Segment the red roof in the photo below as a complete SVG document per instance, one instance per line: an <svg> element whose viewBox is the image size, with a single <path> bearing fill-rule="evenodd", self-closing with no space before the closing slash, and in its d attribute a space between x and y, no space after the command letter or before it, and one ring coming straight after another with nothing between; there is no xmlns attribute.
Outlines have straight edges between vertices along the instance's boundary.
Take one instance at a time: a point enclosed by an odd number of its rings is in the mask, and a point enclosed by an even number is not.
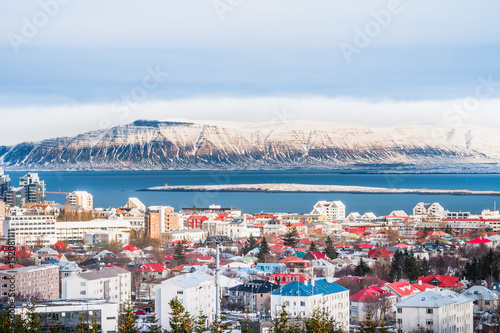
<svg viewBox="0 0 500 333"><path fill-rule="evenodd" d="M478 237L480 238L476 238L468 242L468 244L475 244L488 243L492 242L492 241L488 239L483 237Z"/></svg>
<svg viewBox="0 0 500 333"><path fill-rule="evenodd" d="M212 261L213 259L213 257L209 256L206 256L198 258L199 261Z"/></svg>
<svg viewBox="0 0 500 333"><path fill-rule="evenodd" d="M124 250L131 251L131 252L140 250L141 249L137 247L132 244L127 244L129 245L124 246Z"/></svg>
<svg viewBox="0 0 500 333"><path fill-rule="evenodd" d="M311 278L301 274L273 274L273 275L266 277L265 280L277 284L279 279L280 284L283 285L287 284L293 281L298 281L302 282L311 280Z"/></svg>
<svg viewBox="0 0 500 333"><path fill-rule="evenodd" d="M174 260L174 257L171 255L167 255L169 254L165 255L164 254L164 258L167 262L168 261Z"/></svg>
<svg viewBox="0 0 500 333"><path fill-rule="evenodd" d="M395 295L380 288L376 286L370 286L360 291L349 297L350 301L356 301L360 302L371 301L375 301L381 298L382 297L391 297L395 296Z"/></svg>
<svg viewBox="0 0 500 333"><path fill-rule="evenodd" d="M435 289L436 287L435 285L427 284L429 283L424 283L419 281L419 283L415 283L411 285L421 291L425 291L431 289Z"/></svg>
<svg viewBox="0 0 500 333"><path fill-rule="evenodd" d="M20 268L24 267L24 266L17 264L8 264L0 266L0 270L4 270Z"/></svg>
<svg viewBox="0 0 500 333"><path fill-rule="evenodd" d="M400 296L405 296L410 295L416 293L418 293L420 290L415 287L405 280L397 282L388 284L386 286L390 288Z"/></svg>
<svg viewBox="0 0 500 333"><path fill-rule="evenodd" d="M168 269L166 266L158 263L144 263L146 264L141 264L137 270L135 271L144 272L160 272L167 271Z"/></svg>
<svg viewBox="0 0 500 333"><path fill-rule="evenodd" d="M63 250L72 250L72 248L67 244L61 241L59 241L57 242L52 246L56 249Z"/></svg>
<svg viewBox="0 0 500 333"><path fill-rule="evenodd" d="M359 248L366 249L370 249L374 248L374 246L370 244L366 243L364 243L360 245Z"/></svg>
<svg viewBox="0 0 500 333"><path fill-rule="evenodd" d="M439 286L439 287L446 288L450 288L463 286L463 284L459 282L459 277L454 277L447 275L429 275L425 277L418 277L418 281L422 281L422 283L426 283Z"/></svg>
<svg viewBox="0 0 500 333"><path fill-rule="evenodd" d="M368 253L368 256L371 257L393 257L394 255L393 253L386 248L385 247L381 247L379 248L370 250Z"/></svg>
<svg viewBox="0 0 500 333"><path fill-rule="evenodd" d="M319 251L310 251L305 255L311 255L314 259L318 260L319 259L327 259L327 256L323 253Z"/></svg>

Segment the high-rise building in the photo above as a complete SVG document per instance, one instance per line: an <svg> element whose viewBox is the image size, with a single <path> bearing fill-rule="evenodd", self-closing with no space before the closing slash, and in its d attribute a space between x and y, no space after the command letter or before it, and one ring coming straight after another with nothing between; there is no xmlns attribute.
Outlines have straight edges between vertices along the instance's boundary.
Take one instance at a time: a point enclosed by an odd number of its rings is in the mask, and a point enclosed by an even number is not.
<svg viewBox="0 0 500 333"><path fill-rule="evenodd" d="M8 190L10 186L10 179L9 175L4 174L4 172L2 168L0 168L0 199L6 199L6 195Z"/></svg>
<svg viewBox="0 0 500 333"><path fill-rule="evenodd" d="M145 228L148 235L152 238L156 239L160 239L162 235L170 231L177 230L179 229L179 218L178 214L174 212L174 208L169 206L150 206L147 210L145 216Z"/></svg>
<svg viewBox="0 0 500 333"><path fill-rule="evenodd" d="M29 173L19 179L19 186L25 189L25 198L26 203L43 203L45 200L46 190L44 181L39 179L38 173Z"/></svg>
<svg viewBox="0 0 500 333"><path fill-rule="evenodd" d="M76 206L80 206L81 209L86 210L93 210L93 196L89 193L86 191L75 191L71 193L66 197L66 203L67 205Z"/></svg>
<svg viewBox="0 0 500 333"><path fill-rule="evenodd" d="M26 202L26 192L24 187L11 187L7 190L6 195L6 204L12 207L23 207Z"/></svg>

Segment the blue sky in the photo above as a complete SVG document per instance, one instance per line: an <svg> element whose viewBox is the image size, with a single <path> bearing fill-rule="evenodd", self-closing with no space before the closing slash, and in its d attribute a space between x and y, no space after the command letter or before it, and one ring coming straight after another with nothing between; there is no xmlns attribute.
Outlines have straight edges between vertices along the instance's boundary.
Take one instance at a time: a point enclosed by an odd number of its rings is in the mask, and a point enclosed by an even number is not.
<svg viewBox="0 0 500 333"><path fill-rule="evenodd" d="M475 89L483 77L499 83L463 121L474 124L494 126L500 90L500 22L497 17L500 7L497 1L482 1L480 5L464 0L359 1L351 2L332 0L199 0L195 1L149 0L143 1L115 0L105 1L50 0L30 1L3 0L0 16L0 120L14 122L27 121L28 132L21 134L11 129L5 131L0 145L61 135L70 135L104 126L103 119L112 119L113 125L126 123L138 118L247 121L265 122L275 116L272 110L277 107L288 108L296 120L320 118L333 122L369 126L428 124L431 117L441 124L449 107L475 95ZM153 69L167 74L150 89L140 90ZM346 99L358 108L354 113L344 106ZM138 99L127 100L134 90L143 92ZM126 116L115 109L126 105ZM346 46L354 52L346 57Z"/></svg>

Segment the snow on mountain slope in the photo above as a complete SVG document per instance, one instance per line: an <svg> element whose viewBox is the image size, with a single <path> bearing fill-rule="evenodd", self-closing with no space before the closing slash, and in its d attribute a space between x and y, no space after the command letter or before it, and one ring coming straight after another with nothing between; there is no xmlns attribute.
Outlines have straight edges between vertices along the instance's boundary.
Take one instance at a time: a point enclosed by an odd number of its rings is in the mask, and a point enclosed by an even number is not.
<svg viewBox="0 0 500 333"><path fill-rule="evenodd" d="M72 137L58 138L35 142L26 142L13 146L0 146L0 166L12 169L148 169L230 168L235 169L262 168L355 168L381 167L452 169L456 166L469 165L494 165L500 162L500 135L493 130L480 128L468 128L448 129L418 126L387 128L334 128L329 130L291 129L282 126L275 128L234 128L183 122L164 122L140 120L128 125L114 127L108 130L98 130Z"/></svg>

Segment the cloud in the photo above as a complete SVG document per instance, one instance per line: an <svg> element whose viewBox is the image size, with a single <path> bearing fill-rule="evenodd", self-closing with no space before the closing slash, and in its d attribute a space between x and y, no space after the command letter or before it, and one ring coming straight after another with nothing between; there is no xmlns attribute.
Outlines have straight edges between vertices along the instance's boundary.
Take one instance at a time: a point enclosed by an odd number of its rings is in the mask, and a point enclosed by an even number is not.
<svg viewBox="0 0 500 333"><path fill-rule="evenodd" d="M0 108L1 120L7 119L10 124L22 124L22 126L7 126L3 128L1 145L8 145L31 140L37 140L62 136L73 136L87 131L130 123L138 119L161 120L180 120L249 128L276 125L282 128L314 128L323 129L342 126L383 127L406 125L421 125L455 127L460 126L490 126L498 122L500 117L496 111L500 108L500 99L479 100L470 109L465 99L434 101L404 101L314 97L302 98L276 97L254 98L229 98L202 98L150 101L126 108L118 108L113 104L83 104L48 106L23 106Z"/></svg>

